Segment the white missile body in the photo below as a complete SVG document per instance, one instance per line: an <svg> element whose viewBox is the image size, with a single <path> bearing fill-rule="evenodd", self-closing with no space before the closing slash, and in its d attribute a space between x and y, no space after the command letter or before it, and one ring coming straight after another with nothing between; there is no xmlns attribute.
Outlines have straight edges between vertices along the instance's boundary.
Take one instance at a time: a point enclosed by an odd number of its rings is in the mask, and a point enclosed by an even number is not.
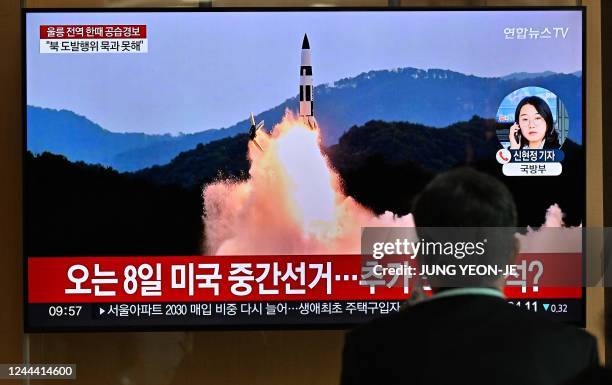
<svg viewBox="0 0 612 385"><path fill-rule="evenodd" d="M314 115L314 91L312 79L312 67L310 46L306 33L304 36L301 53L300 80L299 107L299 115L311 129L316 129L317 125Z"/></svg>

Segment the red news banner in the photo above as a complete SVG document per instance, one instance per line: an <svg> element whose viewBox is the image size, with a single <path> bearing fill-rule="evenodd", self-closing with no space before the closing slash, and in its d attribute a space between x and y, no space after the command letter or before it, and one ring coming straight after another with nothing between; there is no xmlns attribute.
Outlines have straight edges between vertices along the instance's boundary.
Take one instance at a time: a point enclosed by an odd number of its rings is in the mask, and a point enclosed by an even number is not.
<svg viewBox="0 0 612 385"><path fill-rule="evenodd" d="M28 257L28 303L179 302L223 302L359 300L395 300L408 298L415 278L401 275L377 277L363 269L361 255L317 255L293 256L164 256L142 257ZM521 255L517 264L517 275L507 279L506 295L511 298L581 298L582 256L577 253L554 254Z"/></svg>
<svg viewBox="0 0 612 385"><path fill-rule="evenodd" d="M40 39L93 39L116 38L146 38L147 34L146 25L40 25Z"/></svg>
<svg viewBox="0 0 612 385"><path fill-rule="evenodd" d="M40 53L50 54L56 53L148 53L147 25L41 25L39 29L40 47Z"/></svg>

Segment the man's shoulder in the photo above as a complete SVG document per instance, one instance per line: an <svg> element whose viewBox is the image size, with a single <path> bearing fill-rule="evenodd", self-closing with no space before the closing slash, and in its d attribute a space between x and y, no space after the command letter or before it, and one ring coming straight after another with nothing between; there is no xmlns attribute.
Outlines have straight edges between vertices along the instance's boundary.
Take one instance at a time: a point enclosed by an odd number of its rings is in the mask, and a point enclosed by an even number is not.
<svg viewBox="0 0 612 385"><path fill-rule="evenodd" d="M383 375L386 383L404 383L404 372L398 374L393 368L402 367L405 372L413 373L416 383L423 383L418 379L436 377L439 383L462 382L470 381L474 384L490 383L492 377L504 372L505 380L499 383L561 383L575 376L586 368L596 365L597 361L596 341L591 335L578 328L549 319L544 316L517 307L500 298L477 295L467 295L454 297L440 298L408 307L400 312L373 320L354 329L347 334L345 342L343 371L347 384L377 383L372 373ZM479 356L479 372L462 372L461 369L474 365L474 356ZM432 373L427 371L433 367L446 369ZM516 372L516 366L524 367L525 372Z"/></svg>

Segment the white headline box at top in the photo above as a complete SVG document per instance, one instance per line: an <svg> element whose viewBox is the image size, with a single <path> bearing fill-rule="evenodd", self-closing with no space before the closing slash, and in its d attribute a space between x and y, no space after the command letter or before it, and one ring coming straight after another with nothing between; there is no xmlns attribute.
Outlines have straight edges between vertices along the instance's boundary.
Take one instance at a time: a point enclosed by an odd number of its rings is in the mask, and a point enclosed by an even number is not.
<svg viewBox="0 0 612 385"><path fill-rule="evenodd" d="M124 38L114 39L40 39L40 53L53 54L70 54L111 53L118 54L125 53L148 53L148 40L145 38L133 39L135 38Z"/></svg>

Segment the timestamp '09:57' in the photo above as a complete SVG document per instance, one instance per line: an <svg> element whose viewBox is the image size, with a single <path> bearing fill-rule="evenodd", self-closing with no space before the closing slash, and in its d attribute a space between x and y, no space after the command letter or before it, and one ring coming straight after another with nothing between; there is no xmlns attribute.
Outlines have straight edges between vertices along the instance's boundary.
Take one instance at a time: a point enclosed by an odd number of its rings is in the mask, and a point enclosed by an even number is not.
<svg viewBox="0 0 612 385"><path fill-rule="evenodd" d="M60 305L49 306L49 316L54 317L60 317L64 316L75 317L79 315L83 306L77 305L64 306Z"/></svg>

